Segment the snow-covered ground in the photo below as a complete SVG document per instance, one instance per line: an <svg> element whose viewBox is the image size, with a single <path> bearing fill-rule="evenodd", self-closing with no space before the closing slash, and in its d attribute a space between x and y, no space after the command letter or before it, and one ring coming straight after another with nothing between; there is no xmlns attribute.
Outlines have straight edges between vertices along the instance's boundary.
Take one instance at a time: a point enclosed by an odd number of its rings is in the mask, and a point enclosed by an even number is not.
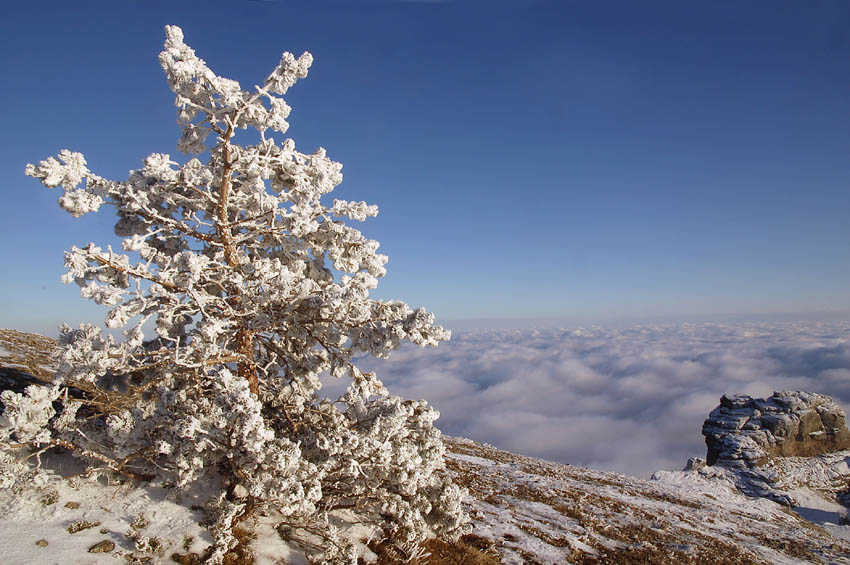
<svg viewBox="0 0 850 565"><path fill-rule="evenodd" d="M798 499L802 507L826 509L823 514L799 513L765 498L750 498L739 493L733 482L721 476L696 472L659 472L649 481L515 455L466 440L449 439L451 468L472 493L469 504L475 518L475 532L494 541L505 563L580 563L597 561L603 563L850 563L849 527L824 522L823 518L836 516L841 507L822 492L808 490L807 497Z"/></svg>
<svg viewBox="0 0 850 565"><path fill-rule="evenodd" d="M714 466L686 472L659 471L649 480L525 457L465 439L446 437L448 472L471 493L464 503L473 519L471 534L456 545L483 563L799 563L850 563L850 531L839 496L850 492L850 451L810 458L778 458L762 470L753 491L793 501L791 508L772 501L769 497L744 497L739 488L751 479ZM0 490L0 563L43 564L169 563L176 553L184 563L195 563L211 540L203 525L202 493L177 495L168 485L157 482L141 484L85 479L68 455L43 459L46 468L51 469L47 483L24 491ZM254 537L249 546L258 564L306 563L299 548L288 545L277 533L275 515L255 515L246 525ZM0 344L5 350L0 366L50 372L48 352L54 342L11 330L0 330ZM377 556L366 547L371 532L364 527L347 530L368 562ZM456 563L460 559L443 558L435 563Z"/></svg>
<svg viewBox="0 0 850 565"><path fill-rule="evenodd" d="M722 472L660 472L650 481L516 455L468 440L447 437L449 472L471 492L465 504L472 516L475 547L504 563L766 563L850 563L850 526L839 524L843 509L823 488L823 483L791 488L798 506L793 510L765 498L749 498L741 494ZM191 494L176 499L171 490L160 485L111 484L79 478L63 478L56 472L44 487L19 493L0 491L0 552L4 563L57 564L168 563L173 555L201 554L211 538L198 523L204 517ZM297 548L287 546L276 533L273 516L257 516L247 525L257 537L249 544L258 564L305 563ZM349 533L362 543L369 532L356 530ZM47 463L59 471L61 457ZM75 469L64 467L61 474L72 475ZM364 557L375 558L362 544ZM88 552L99 544L104 553ZM804 460L794 462L802 470Z"/></svg>
<svg viewBox="0 0 850 565"><path fill-rule="evenodd" d="M166 552L184 551L183 546L199 553L212 541L205 529L198 524L204 515L191 509L191 504L184 500L180 503L166 496L166 490L159 487L136 488L130 485L108 484L83 480L70 480L54 477L44 488L31 490L18 494L7 491L0 492L0 510L2 517L0 524L0 552L4 563L77 564L119 563L118 559L129 557L128 561L146 556L165 561ZM99 545L106 551L92 554L88 550Z"/></svg>

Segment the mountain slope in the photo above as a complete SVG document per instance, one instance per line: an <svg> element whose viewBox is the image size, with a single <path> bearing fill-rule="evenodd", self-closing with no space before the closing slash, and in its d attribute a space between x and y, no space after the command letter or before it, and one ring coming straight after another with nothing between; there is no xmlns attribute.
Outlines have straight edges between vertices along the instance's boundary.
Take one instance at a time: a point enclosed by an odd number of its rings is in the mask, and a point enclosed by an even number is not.
<svg viewBox="0 0 850 565"><path fill-rule="evenodd" d="M850 525L841 525L846 509L836 498L850 491L850 451L809 458L780 458L764 471L774 492L782 492L797 505L795 510L763 497L747 497L738 489L751 478L718 466L683 472L657 472L651 481L529 458L465 439L446 437L448 472L471 493L465 503L473 521L471 534L454 544L428 543L419 563L603 563L607 564L754 563L850 563ZM116 563L118 559L133 563L196 562L211 539L198 522L204 518L197 505L202 493L180 495L160 482L145 483L96 481L77 476L80 470L69 455L46 456L42 460L50 472L45 483L23 491L0 490L0 553L5 561L17 563ZM0 329L0 385L20 386L28 373L43 377L50 373L49 352L56 343L45 337ZM246 523L256 564L305 563L302 551L283 542L276 530L277 516L263 514ZM364 561L394 562L365 528L351 528L346 534L358 543Z"/></svg>
<svg viewBox="0 0 850 565"><path fill-rule="evenodd" d="M472 494L469 504L475 520L475 534L493 540L505 563L736 563L850 563L850 542L841 538L850 533L850 526L826 527L807 520L787 507L763 498L749 498L739 493L730 477L696 472L659 472L651 481L523 457L464 439L446 438L449 449L448 467ZM812 491L811 496L829 502Z"/></svg>

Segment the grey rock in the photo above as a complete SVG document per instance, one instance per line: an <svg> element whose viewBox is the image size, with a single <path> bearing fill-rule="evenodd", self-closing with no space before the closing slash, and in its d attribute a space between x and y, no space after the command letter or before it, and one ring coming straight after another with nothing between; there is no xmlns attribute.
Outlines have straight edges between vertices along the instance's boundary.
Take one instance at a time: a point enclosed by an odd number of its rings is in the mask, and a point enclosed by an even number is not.
<svg viewBox="0 0 850 565"><path fill-rule="evenodd" d="M754 399L746 395L722 395L720 405L712 411L703 426L702 432L706 439L707 451L706 461L708 465L719 465L735 469L750 469L761 466L772 457L783 456L797 456L808 457L850 449L850 431L846 428L844 411L829 396L801 391L782 391L764 399Z"/></svg>
<svg viewBox="0 0 850 565"><path fill-rule="evenodd" d="M729 409L742 408L748 408L753 406L753 399L747 395L724 395L721 398L721 407Z"/></svg>
<svg viewBox="0 0 850 565"><path fill-rule="evenodd" d="M706 463L705 459L697 457L692 457L688 459L683 471L697 471L702 468L705 467Z"/></svg>

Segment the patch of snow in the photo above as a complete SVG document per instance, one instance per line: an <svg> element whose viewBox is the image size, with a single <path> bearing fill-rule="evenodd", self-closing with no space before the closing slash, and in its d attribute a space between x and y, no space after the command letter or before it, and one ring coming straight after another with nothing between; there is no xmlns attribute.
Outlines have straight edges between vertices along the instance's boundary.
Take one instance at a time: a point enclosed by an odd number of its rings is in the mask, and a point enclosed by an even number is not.
<svg viewBox="0 0 850 565"><path fill-rule="evenodd" d="M159 487L136 488L118 484L108 485L92 480L66 480L54 475L44 489L26 491L19 496L8 490L0 491L0 513L3 517L0 529L0 552L5 563L74 563L80 565L110 563L135 552L135 543L126 534L135 531L133 524L137 525L139 534L161 541L163 555L184 551L183 545L199 553L212 541L205 528L198 525L201 514L168 498L166 489ZM88 553L90 547L102 541L114 542L114 550L104 553ZM80 521L96 525L72 534L67 530L71 525ZM36 544L41 540L47 541L47 545Z"/></svg>
<svg viewBox="0 0 850 565"><path fill-rule="evenodd" d="M827 524L841 525L843 519L847 514L847 508L837 503L828 500L818 493L806 487L800 487L789 491L796 502L796 505L792 507L794 511L811 522L822 525Z"/></svg>

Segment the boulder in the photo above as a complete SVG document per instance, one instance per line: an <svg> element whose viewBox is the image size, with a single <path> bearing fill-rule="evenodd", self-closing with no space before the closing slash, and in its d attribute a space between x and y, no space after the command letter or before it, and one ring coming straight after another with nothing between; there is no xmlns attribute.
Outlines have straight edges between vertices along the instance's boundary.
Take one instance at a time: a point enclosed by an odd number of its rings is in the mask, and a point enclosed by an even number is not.
<svg viewBox="0 0 850 565"><path fill-rule="evenodd" d="M829 396L799 391L783 391L763 399L755 399L746 395L724 395L720 401L720 405L711 412L702 429L708 449L706 460L708 465L720 465L732 468L748 469L762 465L773 457L797 456L808 457L850 449L850 432L846 427L844 411Z"/></svg>

